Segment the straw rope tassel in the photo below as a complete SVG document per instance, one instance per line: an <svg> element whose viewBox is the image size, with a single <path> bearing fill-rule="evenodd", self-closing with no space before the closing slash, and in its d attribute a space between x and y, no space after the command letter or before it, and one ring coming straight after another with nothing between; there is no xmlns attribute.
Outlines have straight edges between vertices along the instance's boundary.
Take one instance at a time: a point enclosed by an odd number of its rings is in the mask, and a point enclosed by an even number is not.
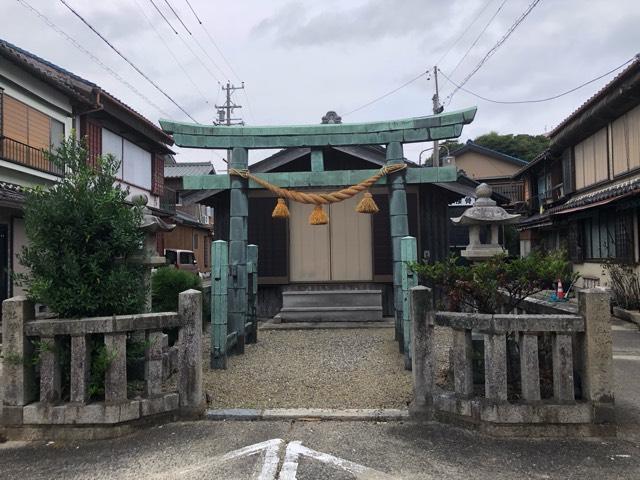
<svg viewBox="0 0 640 480"><path fill-rule="evenodd" d="M272 213L272 218L289 218L290 214L287 204L283 198L278 198L277 203Z"/></svg>
<svg viewBox="0 0 640 480"><path fill-rule="evenodd" d="M356 212L361 213L374 214L379 212L379 209L375 202L371 193L369 192L365 192L363 197L356 207Z"/></svg>
<svg viewBox="0 0 640 480"><path fill-rule="evenodd" d="M309 218L309 223L312 225L325 225L329 223L329 219L327 214L324 210L322 205L316 205L313 210Z"/></svg>
<svg viewBox="0 0 640 480"><path fill-rule="evenodd" d="M272 184L252 174L247 170L239 170L231 168L227 173L251 180L280 197L272 215L276 218L284 218L279 215L288 215L284 199L290 200L305 204L312 204L316 206L309 219L311 225L323 225L328 223L329 219L322 206L328 204L340 202L353 197L359 193L367 190L381 178L389 174L397 172L406 168L406 163L383 166L376 174L361 182L341 190L328 193L309 193L285 189ZM379 210L370 193L366 191L365 196L356 209L365 213L375 213Z"/></svg>

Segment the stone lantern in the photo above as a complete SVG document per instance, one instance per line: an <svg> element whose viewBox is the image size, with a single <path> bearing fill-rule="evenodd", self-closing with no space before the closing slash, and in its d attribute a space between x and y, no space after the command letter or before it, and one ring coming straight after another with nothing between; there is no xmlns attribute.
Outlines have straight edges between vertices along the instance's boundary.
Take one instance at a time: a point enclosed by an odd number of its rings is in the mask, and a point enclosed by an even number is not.
<svg viewBox="0 0 640 480"><path fill-rule="evenodd" d="M147 207L148 199L144 193L131 198L132 202L144 205L143 210L143 218L139 228L144 234L144 242L142 255L136 260L142 264L145 268L146 305L145 312L151 312L151 273L152 269L166 264L166 259L157 250L156 233L171 231L177 226L174 224L170 224L153 214L151 210Z"/></svg>
<svg viewBox="0 0 640 480"><path fill-rule="evenodd" d="M461 252L462 256L472 261L478 261L485 260L495 255L504 253L504 248L499 244L498 235L500 225L511 224L516 223L521 215L517 214L510 214L501 207L497 205L495 201L491 199L492 190L489 185L482 183L476 189L476 201L474 205L463 212L462 216L455 218L451 218L453 223L459 225L467 225L469 228L469 245ZM490 234L489 243L482 243L480 236L482 226L490 226Z"/></svg>

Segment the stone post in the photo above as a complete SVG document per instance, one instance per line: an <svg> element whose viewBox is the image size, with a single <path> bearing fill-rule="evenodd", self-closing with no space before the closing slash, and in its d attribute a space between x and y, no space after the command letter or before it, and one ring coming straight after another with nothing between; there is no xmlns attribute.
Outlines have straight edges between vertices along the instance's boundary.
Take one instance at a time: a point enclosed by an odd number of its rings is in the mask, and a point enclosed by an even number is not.
<svg viewBox="0 0 640 480"><path fill-rule="evenodd" d="M600 289L583 290L578 293L579 313L585 320L585 331L582 339L581 366L582 390L584 399L594 402L594 422L599 423L613 423L615 419L613 407L614 399L613 383L614 379L611 329L609 293Z"/></svg>
<svg viewBox="0 0 640 480"><path fill-rule="evenodd" d="M411 301L412 333L412 341L411 345L412 351L412 369L414 388L414 408L418 410L429 410L433 401L433 392L435 372L434 329L433 294L430 288L422 286L416 286L411 289L410 297Z"/></svg>
<svg viewBox="0 0 640 480"><path fill-rule="evenodd" d="M71 359L70 398L71 402L86 403L89 399L88 389L90 378L90 366L91 360L90 356L89 339L87 335L81 334L71 336Z"/></svg>
<svg viewBox="0 0 640 480"><path fill-rule="evenodd" d="M258 246L252 244L247 246L247 269L250 282L250 289L248 292L248 298L247 323L251 323L250 330L246 334L246 343L257 343L258 326L257 313L258 291Z"/></svg>
<svg viewBox="0 0 640 480"><path fill-rule="evenodd" d="M203 404L202 352L202 292L192 289L179 294L179 313L185 324L179 331L179 355L178 378L178 388L180 399L180 407L196 410Z"/></svg>
<svg viewBox="0 0 640 480"><path fill-rule="evenodd" d="M31 362L33 351L32 344L24 334L24 324L34 319L35 315L34 305L24 297L20 296L2 301L2 337L3 341L2 374L0 379L2 396L1 401L5 410L5 416L8 407L21 407L35 400L37 391L35 380L35 373ZM22 408L20 408L20 418Z"/></svg>
<svg viewBox="0 0 640 480"><path fill-rule="evenodd" d="M484 334L485 381L485 399L495 402L505 402L507 399L507 368L506 345L506 335L502 333Z"/></svg>
<svg viewBox="0 0 640 480"><path fill-rule="evenodd" d="M161 394L162 389L163 367L163 347L162 342L163 332L161 331L148 331L146 334L147 345L145 349L145 389L147 397L152 397Z"/></svg>
<svg viewBox="0 0 640 480"><path fill-rule="evenodd" d="M388 176L390 224L392 247L394 298L394 304L396 328L396 338L399 342L400 352L404 351L402 316L403 307L402 296L402 280L401 239L409 235L407 201L405 183L405 171L401 171ZM386 152L386 164L391 165L404 163L403 148L401 142L392 142L387 145Z"/></svg>
<svg viewBox="0 0 640 480"><path fill-rule="evenodd" d="M405 369L411 369L411 321L410 298L410 289L418 285L418 280L417 275L410 269L409 262L417 262L417 245L416 238L408 236L401 239L401 246L402 300L403 309L402 310L402 317Z"/></svg>
<svg viewBox="0 0 640 480"><path fill-rule="evenodd" d="M237 332L237 342L235 348L236 353L244 353L245 339L245 328L247 311L248 295L247 251L248 231L248 181L237 175L232 175L230 187L230 217L229 250L230 279L228 287L228 313L233 330ZM246 148L233 148L229 167L238 170L248 169L248 152Z"/></svg>
<svg viewBox="0 0 640 480"><path fill-rule="evenodd" d="M105 403L115 403L127 401L127 383L126 360L126 333L115 332L117 333L105 333L104 340L106 352L110 360L105 373Z"/></svg>
<svg viewBox="0 0 640 480"><path fill-rule="evenodd" d="M211 344L210 365L212 369L226 369L228 362L227 342L228 328L228 281L229 277L228 258L228 246L226 241L218 240L212 243L212 255L211 316Z"/></svg>

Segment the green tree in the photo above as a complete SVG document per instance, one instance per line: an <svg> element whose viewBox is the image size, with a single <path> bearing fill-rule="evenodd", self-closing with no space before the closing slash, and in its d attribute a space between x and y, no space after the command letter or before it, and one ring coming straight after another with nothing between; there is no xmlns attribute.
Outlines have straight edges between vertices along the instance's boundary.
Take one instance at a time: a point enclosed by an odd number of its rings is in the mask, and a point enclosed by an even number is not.
<svg viewBox="0 0 640 480"><path fill-rule="evenodd" d="M527 297L551 287L557 279L562 279L568 286L577 278L577 274L572 271L572 267L564 252L553 251L544 253L533 252L526 257L509 258L505 255L497 255L481 262L475 262L468 266L463 265L460 257L451 256L446 260L432 264L414 263L410 266L428 286L442 288L449 299L449 308L455 311L464 307L473 309L481 313L497 313L499 306L504 304L510 312ZM503 301L503 292L507 297Z"/></svg>
<svg viewBox="0 0 640 480"><path fill-rule="evenodd" d="M55 312L64 317L111 315L141 312L144 306L145 289L143 279L143 266L131 261L132 256L140 254L143 240L139 226L142 216L142 207L125 204L128 191L119 187L115 177L119 164L111 155L98 158L96 168L87 165L87 152L83 142L77 141L73 133L54 153L49 153L50 160L66 170L64 178L49 188L37 187L27 192L25 211L26 233L29 243L22 251L19 258L22 264L28 267L29 273L18 276L18 280L26 289L28 296L35 301L47 305Z"/></svg>
<svg viewBox="0 0 640 480"><path fill-rule="evenodd" d="M530 161L545 150L549 145L549 138L543 135L513 134L508 134L502 135L492 130L490 133L478 136L474 141L474 143L523 160Z"/></svg>

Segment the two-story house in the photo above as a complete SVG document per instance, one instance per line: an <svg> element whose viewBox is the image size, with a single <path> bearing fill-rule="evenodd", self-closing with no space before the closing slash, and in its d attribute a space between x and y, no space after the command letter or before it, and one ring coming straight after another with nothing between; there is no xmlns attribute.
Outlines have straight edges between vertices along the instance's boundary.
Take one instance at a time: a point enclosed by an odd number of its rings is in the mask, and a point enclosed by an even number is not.
<svg viewBox="0 0 640 480"><path fill-rule="evenodd" d="M531 215L520 223L521 253L525 254L533 248L563 248L568 251L575 268L582 276L582 286L605 285L607 281L603 266L606 262L625 262L638 266L639 254L638 207L640 203L640 59L636 59L610 82L550 132L550 147L515 175L515 179L523 179L525 183L525 196Z"/></svg>
<svg viewBox="0 0 640 480"><path fill-rule="evenodd" d="M454 157L456 167L468 177L480 183L486 183L490 185L495 193L505 196L509 199L509 205L515 206L524 200L524 183L520 180L514 180L513 176L522 168L527 165L527 161L497 151L477 144L469 139L463 146L451 152L450 156Z"/></svg>
<svg viewBox="0 0 640 480"><path fill-rule="evenodd" d="M163 207L174 212L173 221L176 225L174 231L163 233L163 249L193 250L199 271L204 274L211 272L210 253L213 232L213 208L197 203L199 192L183 191L183 177L194 175L209 175L217 173L210 162L176 162L172 155L165 159Z"/></svg>
<svg viewBox="0 0 640 480"><path fill-rule="evenodd" d="M44 151L55 147L74 130L78 136L86 138L90 162L95 162L96 156L111 153L123 162L118 175L120 183L130 188L131 195L145 193L149 199L149 206L159 208L163 184L164 155L172 153L168 146L173 143L171 138L152 122L97 85L5 41L0 40L0 300L22 292L11 280L11 272L22 271L17 256L26 242L22 214L24 199L24 188L36 185L52 185L63 176L64 172L52 165Z"/></svg>

